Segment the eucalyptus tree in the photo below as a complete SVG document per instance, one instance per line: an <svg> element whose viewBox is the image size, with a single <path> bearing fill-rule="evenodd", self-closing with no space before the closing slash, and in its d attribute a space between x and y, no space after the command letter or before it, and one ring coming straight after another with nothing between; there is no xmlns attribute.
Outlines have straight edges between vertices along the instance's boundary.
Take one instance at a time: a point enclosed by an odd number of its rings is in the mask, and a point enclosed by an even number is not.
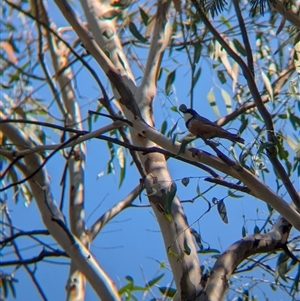
<svg viewBox="0 0 300 301"><path fill-rule="evenodd" d="M83 0L75 3L63 0L49 1L5 1L2 8L1 69L2 104L1 109L1 159L2 249L13 253L14 261L3 255L1 283L4 298L10 294L17 295L22 278L17 285L19 267L24 268L42 300L50 299L35 272L45 258L58 257L69 262L69 275L66 280L66 299L71 300L85 300L87 281L101 300L170 300L220 300L224 299L253 300L263 276L253 279L258 270L271 275L274 280L268 282L270 288L293 299L299 296L300 267L299 262L300 198L297 185L300 169L299 111L300 37L299 3L291 1L175 1L101 1ZM173 279L173 286L166 283L161 275L138 287L130 276L124 286L116 286L97 254L91 247L105 226L127 208L135 215L144 208L138 201L146 198L158 224ZM185 213L180 195L184 196L186 190L195 194L190 203L202 199L207 205L206 211L198 216L197 221L212 214L212 208L216 207L222 221L238 224L237 220L229 221L227 211L228 199L240 198L242 202L254 203L255 199L266 203L266 212L256 220L252 231L245 225L250 218L246 213L235 212L245 220L238 242L230 241L223 252L211 247L201 236L210 229L198 230ZM96 148L99 154L98 160L107 166L106 171L99 171L98 177L106 177L113 172L119 174L119 183L111 184L110 190L120 189L124 197L90 223L85 214L85 208L96 208L87 196L91 177L86 168L87 148ZM238 134L245 140L245 144L226 142L221 139L206 140L189 134L181 121L178 107L182 103L208 117L213 111L218 126L233 126ZM18 221L9 208L20 199L28 206L37 206L45 229L29 231L18 227ZM29 259L24 258L23 249L18 243L20 236L43 247L42 252ZM191 173L175 180L167 162L188 167ZM60 187L53 179L51 161L61 174ZM252 274L250 284L239 280L237 275ZM140 180L131 187L127 180L134 173ZM43 235L50 235L57 244L55 249ZM107 188L95 183L94 195ZM192 171L196 169L200 175L195 180ZM217 228L212 233L217 236L221 229ZM218 253L213 256L205 257L205 253ZM120 251L121 256L135 257ZM126 187L132 191L125 196ZM110 154L107 162L104 153ZM154 125L154 118L160 122ZM54 195L61 195L56 201Z"/></svg>

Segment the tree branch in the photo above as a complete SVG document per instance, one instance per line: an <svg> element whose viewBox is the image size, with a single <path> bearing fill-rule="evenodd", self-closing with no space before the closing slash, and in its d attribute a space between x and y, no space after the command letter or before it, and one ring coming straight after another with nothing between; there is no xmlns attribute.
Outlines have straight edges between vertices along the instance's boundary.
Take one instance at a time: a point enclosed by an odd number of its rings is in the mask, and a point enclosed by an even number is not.
<svg viewBox="0 0 300 301"><path fill-rule="evenodd" d="M203 293L197 299L197 301L216 301L223 300L225 293L227 290L230 277L238 265L245 259L251 255L266 252L272 252L275 250L282 249L286 243L292 226L283 216L280 216L271 230L265 234L256 234L243 238L232 245L218 258L211 271Z"/></svg>
<svg viewBox="0 0 300 301"><path fill-rule="evenodd" d="M243 60L238 54L234 52L226 42L216 30L207 18L199 4L196 0L192 0L193 4L200 16L205 25L211 32L216 39L232 58L238 63L242 70L247 83L253 97L255 103L266 125L268 141L270 141L270 147L268 147L268 156L274 167L281 179L292 200L299 209L300 207L300 197L297 192L291 181L284 168L278 159L275 146L277 139L275 135L272 118L270 114L264 105L262 99L258 90L253 76L250 70L247 66Z"/></svg>
<svg viewBox="0 0 300 301"><path fill-rule="evenodd" d="M52 196L49 184L49 179L44 168L29 180L30 187L37 204L45 225L53 237L68 254L72 260L76 263L77 267L83 272L99 297L104 300L111 301L120 301L120 298L117 289L111 280L103 270L93 256L77 238L69 231L64 223L64 219L62 214L59 210ZM20 146L20 148L29 148L32 146L30 141L21 129L17 129L11 124L3 123L0 129L5 133L7 138L14 144ZM38 168L41 163L40 155L34 154L24 157L26 163L30 168L29 172ZM29 176L27 173L25 176Z"/></svg>
<svg viewBox="0 0 300 301"><path fill-rule="evenodd" d="M246 28L242 14L239 6L239 2L238 0L234 0L233 3L234 7L237 17L239 24L239 28L240 26L241 33L245 47L247 57L248 67L250 70L252 74L253 77L254 75L254 71L253 58L252 51Z"/></svg>
<svg viewBox="0 0 300 301"><path fill-rule="evenodd" d="M286 19L292 23L293 25L299 29L300 29L300 20L299 15L296 14L291 11L292 10L286 9L286 8L284 4L283 5L282 0L278 0L276 1L268 1L271 7L278 12Z"/></svg>
<svg viewBox="0 0 300 301"><path fill-rule="evenodd" d="M89 237L89 241L93 241L97 235L101 230L109 221L126 208L129 207L139 194L141 190L141 188L139 184L138 186L133 189L124 199L117 203L108 210L87 230L87 234Z"/></svg>

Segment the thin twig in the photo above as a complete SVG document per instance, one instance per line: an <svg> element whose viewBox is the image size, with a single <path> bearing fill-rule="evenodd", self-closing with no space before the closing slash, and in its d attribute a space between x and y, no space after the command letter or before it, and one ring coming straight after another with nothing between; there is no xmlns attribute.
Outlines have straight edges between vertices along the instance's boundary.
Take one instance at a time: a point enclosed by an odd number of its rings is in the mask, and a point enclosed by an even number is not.
<svg viewBox="0 0 300 301"><path fill-rule="evenodd" d="M239 28L240 26L241 33L245 47L247 58L248 67L250 70L253 76L254 76L254 68L252 51L248 36L246 28L242 14L239 6L239 2L238 0L234 0L233 3L234 7L237 17L239 24Z"/></svg>
<svg viewBox="0 0 300 301"><path fill-rule="evenodd" d="M18 258L18 260L19 264L15 263L10 265L21 265L23 264L25 269L29 275L32 281L41 297L44 301L47 301L47 298L42 288L39 283L37 278L35 275L27 265L24 261L17 245L15 241L13 240L12 239L12 244L16 255ZM14 231L12 225L12 221L8 213L8 209L6 208L5 207L3 211L5 214L5 216L9 224L10 228L10 235L12 236L14 235ZM9 263L7 261L5 262L1 261L0 264L0 266L5 265L5 263Z"/></svg>
<svg viewBox="0 0 300 301"><path fill-rule="evenodd" d="M248 187L242 186L232 183L230 183L224 180L225 179L208 178L203 179L208 182L214 183L220 185L227 187L231 189L234 189L242 192L249 193L250 191L250 189Z"/></svg>

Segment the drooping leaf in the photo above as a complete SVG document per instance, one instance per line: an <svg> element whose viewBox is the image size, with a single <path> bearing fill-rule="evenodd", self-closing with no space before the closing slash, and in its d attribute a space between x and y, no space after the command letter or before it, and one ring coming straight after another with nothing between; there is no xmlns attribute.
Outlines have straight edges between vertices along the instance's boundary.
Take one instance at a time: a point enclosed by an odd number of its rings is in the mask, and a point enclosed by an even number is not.
<svg viewBox="0 0 300 301"><path fill-rule="evenodd" d="M195 230L196 229L190 228L190 231L194 238L200 250L203 250L203 246L201 242L201 238L200 234Z"/></svg>
<svg viewBox="0 0 300 301"><path fill-rule="evenodd" d="M1 277L0 280L1 281L0 284L3 290L3 293L5 300L8 296L8 281L7 277Z"/></svg>
<svg viewBox="0 0 300 301"><path fill-rule="evenodd" d="M228 220L226 207L223 199L222 199L218 202L217 206L218 212L220 216L224 223L228 224Z"/></svg>
<svg viewBox="0 0 300 301"><path fill-rule="evenodd" d="M169 246L167 250L168 255L169 255L174 258L178 259L179 255L178 257L178 254L177 254L171 250L171 246Z"/></svg>
<svg viewBox="0 0 300 301"><path fill-rule="evenodd" d="M242 237L244 237L248 234L247 233L245 226L243 226L242 229Z"/></svg>
<svg viewBox="0 0 300 301"><path fill-rule="evenodd" d="M18 181L18 175L14 167L12 166L8 172L8 176L11 180L11 183L17 183ZM15 203L18 203L19 197L19 189L18 185L14 185L13 187L14 193ZM1 171L2 169L2 165L0 162L0 169ZM2 162L1 158L0 157L0 161L1 163Z"/></svg>
<svg viewBox="0 0 300 301"><path fill-rule="evenodd" d="M236 49L242 56L246 56L246 52L244 47L240 42L240 41L234 38L233 41L233 43Z"/></svg>
<svg viewBox="0 0 300 301"><path fill-rule="evenodd" d="M172 182L170 186L169 185L169 190L167 191L166 198L166 204L164 209L165 213L171 215L171 210L173 201L177 191L177 186L175 182Z"/></svg>
<svg viewBox="0 0 300 301"><path fill-rule="evenodd" d="M218 70L217 73L217 75L219 79L222 84L226 83L227 80L226 79L224 72L220 70Z"/></svg>
<svg viewBox="0 0 300 301"><path fill-rule="evenodd" d="M186 187L187 187L190 181L190 178L186 177L184 178L182 178L181 183Z"/></svg>
<svg viewBox="0 0 300 301"><path fill-rule="evenodd" d="M176 69L174 70L167 75L165 86L165 91L166 95L170 95L171 89L173 84L175 80L176 74Z"/></svg>
<svg viewBox="0 0 300 301"><path fill-rule="evenodd" d="M186 146L192 141L195 139L189 140L191 139L183 139L183 141L181 143L180 148L177 154L175 155L178 156L181 154L185 153Z"/></svg>
<svg viewBox="0 0 300 301"><path fill-rule="evenodd" d="M174 297L177 291L176 289L168 287L160 287L158 288L159 290L162 294L162 295L167 297L172 298Z"/></svg>
<svg viewBox="0 0 300 301"><path fill-rule="evenodd" d="M261 72L263 81L265 85L267 91L268 91L271 101L273 101L273 90L272 85L267 75L262 71Z"/></svg>
<svg viewBox="0 0 300 301"><path fill-rule="evenodd" d="M197 253L204 254L208 254L213 253L220 254L221 252L219 250L210 248L208 249L204 249L197 252Z"/></svg>
<svg viewBox="0 0 300 301"><path fill-rule="evenodd" d="M219 200L215 197L212 198L212 203L216 205L217 204L219 203Z"/></svg>
<svg viewBox="0 0 300 301"><path fill-rule="evenodd" d="M13 279L11 277L8 282L9 287L12 295L14 299L15 297L16 299L16 291Z"/></svg>
<svg viewBox="0 0 300 301"><path fill-rule="evenodd" d="M216 103L215 96L213 90L213 88L208 92L207 97L208 101L217 117L218 118L220 118L220 115L219 110Z"/></svg>
<svg viewBox="0 0 300 301"><path fill-rule="evenodd" d="M130 22L129 25L129 29L131 33L132 33L134 37L138 39L140 42L145 43L148 41L146 38L142 36L136 26L133 22Z"/></svg>
<svg viewBox="0 0 300 301"><path fill-rule="evenodd" d="M160 130L163 135L165 134L167 127L167 122L168 121L164 120L161 126L161 130Z"/></svg>
<svg viewBox="0 0 300 301"><path fill-rule="evenodd" d="M289 256L285 253L287 252L281 252L281 253L278 257L276 265L275 277L276 281L279 277L284 281L287 282L286 275L288 268L287 263L289 259Z"/></svg>
<svg viewBox="0 0 300 301"><path fill-rule="evenodd" d="M164 277L164 273L160 275L147 282L146 285L147 287L151 287L153 286L158 282Z"/></svg>
<svg viewBox="0 0 300 301"><path fill-rule="evenodd" d="M184 239L184 253L188 255L192 254L191 253L191 250L188 244L186 239Z"/></svg>
<svg viewBox="0 0 300 301"><path fill-rule="evenodd" d="M228 195L233 198L243 198L244 196L243 195L239 195L235 194L229 190L228 191Z"/></svg>
<svg viewBox="0 0 300 301"><path fill-rule="evenodd" d="M227 114L230 114L232 111L232 103L230 95L223 89L221 89L221 94L224 100L227 112Z"/></svg>
<svg viewBox="0 0 300 301"><path fill-rule="evenodd" d="M194 44L194 64L197 64L198 63L201 56L202 48L202 44L200 40L198 41Z"/></svg>
<svg viewBox="0 0 300 301"><path fill-rule="evenodd" d="M201 74L201 69L202 71L201 67L199 67L193 77L192 84L193 88L195 86L198 81Z"/></svg>
<svg viewBox="0 0 300 301"><path fill-rule="evenodd" d="M140 12L141 18L145 26L146 26L148 25L149 17L145 11L144 11L142 7L139 6L139 10Z"/></svg>
<svg viewBox="0 0 300 301"><path fill-rule="evenodd" d="M30 204L33 197L31 190L28 188L27 184L24 183L19 185L21 194L22 196L25 200L25 205L27 208Z"/></svg>
<svg viewBox="0 0 300 301"><path fill-rule="evenodd" d="M120 167L120 175L119 188L120 188L122 184L125 177L125 166L126 166L125 162L125 158L124 154L123 149L122 147L119 147L117 151L117 157Z"/></svg>
<svg viewBox="0 0 300 301"><path fill-rule="evenodd" d="M169 132L168 131L167 137L172 137L174 131L176 130L179 120L173 125L173 126Z"/></svg>
<svg viewBox="0 0 300 301"><path fill-rule="evenodd" d="M151 187L151 192L148 194L145 195L147 196L150 197L148 196L153 196L157 194L157 188L154 186Z"/></svg>

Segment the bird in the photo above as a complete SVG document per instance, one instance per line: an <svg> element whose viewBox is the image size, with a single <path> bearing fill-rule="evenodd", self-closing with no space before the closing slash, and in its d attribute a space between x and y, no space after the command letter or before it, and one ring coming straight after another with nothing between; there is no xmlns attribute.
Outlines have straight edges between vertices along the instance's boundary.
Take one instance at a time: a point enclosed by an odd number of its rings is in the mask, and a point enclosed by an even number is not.
<svg viewBox="0 0 300 301"><path fill-rule="evenodd" d="M244 144L245 140L236 134L231 133L208 119L198 114L195 110L187 108L185 104L180 104L179 109L184 115L185 124L190 133L198 137L206 139L211 139L216 137L223 138L229 140L233 142L238 142Z"/></svg>

